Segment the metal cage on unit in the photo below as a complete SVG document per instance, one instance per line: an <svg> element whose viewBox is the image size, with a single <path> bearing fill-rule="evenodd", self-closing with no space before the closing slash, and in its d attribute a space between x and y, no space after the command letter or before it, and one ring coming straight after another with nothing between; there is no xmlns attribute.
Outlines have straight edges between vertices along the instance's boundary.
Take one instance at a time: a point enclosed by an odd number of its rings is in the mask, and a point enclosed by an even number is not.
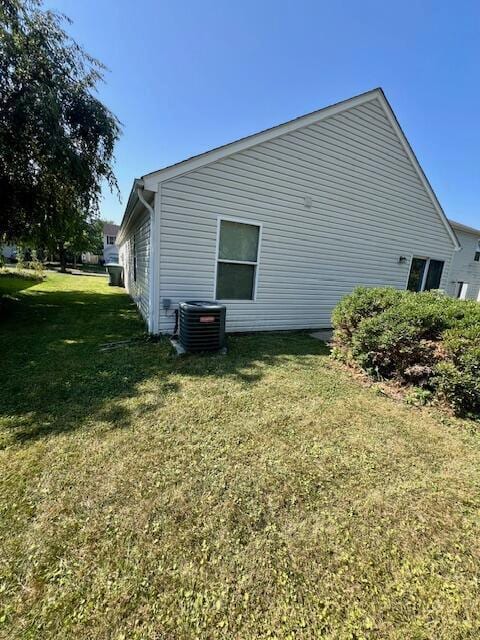
<svg viewBox="0 0 480 640"><path fill-rule="evenodd" d="M203 301L187 301L179 304L179 342L184 349L189 352L217 351L223 348L225 344L225 327L226 307L215 302Z"/></svg>

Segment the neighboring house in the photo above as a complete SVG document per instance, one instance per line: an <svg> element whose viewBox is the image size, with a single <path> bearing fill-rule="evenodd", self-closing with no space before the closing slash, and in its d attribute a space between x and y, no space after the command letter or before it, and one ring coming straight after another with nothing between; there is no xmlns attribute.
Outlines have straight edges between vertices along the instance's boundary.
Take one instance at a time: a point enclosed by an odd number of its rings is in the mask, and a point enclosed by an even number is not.
<svg viewBox="0 0 480 640"><path fill-rule="evenodd" d="M358 285L420 289L446 288L452 257L460 245L381 89L374 90L143 176L134 182L117 239L126 287L138 305L152 333L172 331L174 324L174 309L179 301L192 299L219 300L227 305L227 331L244 331L330 327L332 309L340 299Z"/></svg>
<svg viewBox="0 0 480 640"><path fill-rule="evenodd" d="M118 248L116 244L116 237L121 226L109 223L104 223L103 230L103 251L101 256L88 252L82 253L82 262L90 264L96 264L100 262L105 263L118 263L119 259L119 255Z"/></svg>
<svg viewBox="0 0 480 640"><path fill-rule="evenodd" d="M454 221L450 219L450 223L454 230L461 245L460 251L456 252L453 259L447 290L450 295L464 299L473 299L480 302L480 230L470 227Z"/></svg>
<svg viewBox="0 0 480 640"><path fill-rule="evenodd" d="M119 260L119 250L116 244L116 241L120 226L115 224L105 223L103 231L103 259L105 263L113 262L118 264Z"/></svg>
<svg viewBox="0 0 480 640"><path fill-rule="evenodd" d="M0 247L1 251L0 251L3 258L7 261L14 261L16 258L17 253L17 249L16 245L7 245L5 244Z"/></svg>

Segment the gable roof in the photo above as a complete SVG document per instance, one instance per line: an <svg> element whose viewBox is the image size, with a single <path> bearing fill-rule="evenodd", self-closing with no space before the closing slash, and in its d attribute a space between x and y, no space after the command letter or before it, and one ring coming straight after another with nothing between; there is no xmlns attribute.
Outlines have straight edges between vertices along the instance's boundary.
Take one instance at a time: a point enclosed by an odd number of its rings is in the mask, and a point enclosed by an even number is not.
<svg viewBox="0 0 480 640"><path fill-rule="evenodd" d="M480 236L480 229L477 229L463 224L458 222L451 219L449 219L450 224L454 229L465 232L474 234L475 235Z"/></svg>
<svg viewBox="0 0 480 640"><path fill-rule="evenodd" d="M379 87L374 89L291 120L251 135L247 136L144 175L140 180L136 179L132 187L122 221L120 235L131 216L138 201L136 190L139 186L149 191L157 192L159 184L180 175L185 174L243 150L247 149L285 134L321 121L326 118L365 103L376 100L383 109L402 146L436 211L456 250L460 249L460 245L454 232L400 125L382 89Z"/></svg>
<svg viewBox="0 0 480 640"><path fill-rule="evenodd" d="M103 233L106 235L116 236L118 231L120 228L120 226L115 224L109 223L104 223L103 228Z"/></svg>

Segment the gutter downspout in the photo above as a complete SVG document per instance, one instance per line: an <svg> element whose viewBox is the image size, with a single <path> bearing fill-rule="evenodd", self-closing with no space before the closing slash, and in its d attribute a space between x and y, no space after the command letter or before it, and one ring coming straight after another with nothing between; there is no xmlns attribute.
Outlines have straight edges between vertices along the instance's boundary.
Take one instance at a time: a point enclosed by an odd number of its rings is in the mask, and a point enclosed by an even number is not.
<svg viewBox="0 0 480 640"><path fill-rule="evenodd" d="M157 269L156 252L158 248L155 241L157 235L156 231L157 221L153 207L147 201L144 196L144 183L142 179L135 182L137 187L136 192L139 199L149 213L150 219L149 254L149 303L148 326L148 330L150 334L154 334L158 333L156 317L158 313L158 302Z"/></svg>

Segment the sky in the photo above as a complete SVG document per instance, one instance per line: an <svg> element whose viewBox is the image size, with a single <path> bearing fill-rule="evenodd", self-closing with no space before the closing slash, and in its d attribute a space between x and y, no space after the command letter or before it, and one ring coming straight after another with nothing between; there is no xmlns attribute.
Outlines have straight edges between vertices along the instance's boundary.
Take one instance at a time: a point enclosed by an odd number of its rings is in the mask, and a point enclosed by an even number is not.
<svg viewBox="0 0 480 640"><path fill-rule="evenodd" d="M99 87L98 96L122 121L123 134L116 150L116 173L123 202L106 190L101 211L102 217L120 222L133 178L381 85L447 216L480 228L480 1L393 1L223 0L45 0L44 6L62 12L74 21L67 30L86 50L106 65L105 83Z"/></svg>

